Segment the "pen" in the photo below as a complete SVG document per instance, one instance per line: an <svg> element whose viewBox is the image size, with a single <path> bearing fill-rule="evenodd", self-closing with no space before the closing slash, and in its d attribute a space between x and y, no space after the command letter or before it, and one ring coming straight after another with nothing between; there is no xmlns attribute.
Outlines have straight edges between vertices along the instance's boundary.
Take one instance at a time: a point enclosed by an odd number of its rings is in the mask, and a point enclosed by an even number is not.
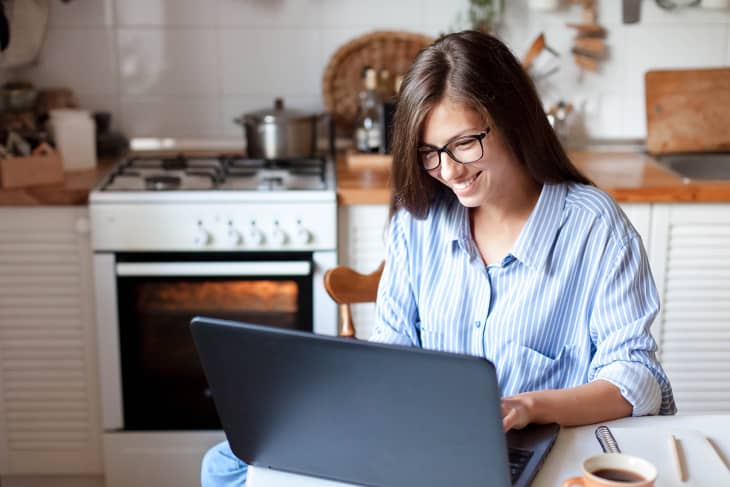
<svg viewBox="0 0 730 487"><path fill-rule="evenodd" d="M706 442L708 443L713 450L724 465L724 466L730 470L730 464L724 456L717 445L716 444L711 438L707 437L705 437Z"/></svg>
<svg viewBox="0 0 730 487"><path fill-rule="evenodd" d="M673 435L670 435L670 445L673 455L674 462L677 469L678 476L681 482L685 482L687 479L687 474L684 462L684 456L682 450L680 441Z"/></svg>

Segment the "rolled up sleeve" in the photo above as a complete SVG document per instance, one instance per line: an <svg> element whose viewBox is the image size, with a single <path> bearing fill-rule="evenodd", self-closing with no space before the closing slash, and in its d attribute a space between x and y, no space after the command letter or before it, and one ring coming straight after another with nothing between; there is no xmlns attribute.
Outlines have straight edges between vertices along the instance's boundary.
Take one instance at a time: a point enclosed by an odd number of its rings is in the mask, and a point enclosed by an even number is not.
<svg viewBox="0 0 730 487"><path fill-rule="evenodd" d="M600 284L597 288L595 304L591 318L591 337L596 347L589 369L589 380L605 380L615 385L624 397L633 406L633 416L661 414L666 415L677 413L669 379L656 358L657 345L650 333L650 327L659 310L659 299L645 252L638 236L633 236L622 246L612 251L612 257L606 260L607 264Z"/></svg>
<svg viewBox="0 0 730 487"><path fill-rule="evenodd" d="M407 269L408 263L407 240L403 227L403 211L394 214L389 229L389 241L387 246L385 266L379 283L376 304L376 322L370 341L407 346L420 346L420 336L417 325L418 321L417 305L413 293L410 278L410 274Z"/></svg>

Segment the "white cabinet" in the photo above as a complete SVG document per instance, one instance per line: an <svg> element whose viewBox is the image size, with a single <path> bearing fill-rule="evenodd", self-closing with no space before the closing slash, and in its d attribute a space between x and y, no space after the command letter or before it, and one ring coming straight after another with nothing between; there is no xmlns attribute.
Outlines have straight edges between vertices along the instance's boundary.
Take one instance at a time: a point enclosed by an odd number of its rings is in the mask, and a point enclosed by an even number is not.
<svg viewBox="0 0 730 487"><path fill-rule="evenodd" d="M631 204L621 204L620 206L639 234L646 250L649 251L650 243L651 221L652 208L650 204L636 203Z"/></svg>
<svg viewBox="0 0 730 487"><path fill-rule="evenodd" d="M91 265L87 207L0 207L0 475L48 475L52 474L89 475L102 473L101 437Z"/></svg>
<svg viewBox="0 0 730 487"><path fill-rule="evenodd" d="M338 262L342 265L347 265L362 273L369 273L375 270L380 263L385 257L385 238L388 221L388 205L382 204L373 205L354 205L340 206L338 212L339 223L338 248ZM374 312L374 304L369 303L351 305L353 321L355 325L357 338L366 339L371 335L375 317Z"/></svg>
<svg viewBox="0 0 730 487"><path fill-rule="evenodd" d="M653 206L650 255L654 264L653 270L663 305L662 311L655 324L659 331L659 340L662 363L671 380L680 413L730 412L730 390L727 379L730 375L730 204L657 204Z"/></svg>

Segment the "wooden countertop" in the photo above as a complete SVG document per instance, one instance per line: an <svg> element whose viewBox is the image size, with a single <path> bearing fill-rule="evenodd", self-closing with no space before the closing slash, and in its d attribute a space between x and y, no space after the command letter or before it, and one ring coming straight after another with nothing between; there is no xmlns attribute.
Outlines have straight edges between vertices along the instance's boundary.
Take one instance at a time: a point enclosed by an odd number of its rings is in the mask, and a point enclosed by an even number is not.
<svg viewBox="0 0 730 487"><path fill-rule="evenodd" d="M636 152L598 151L571 151L569 156L579 169L585 173L596 185L610 194L619 202L640 203L665 202L730 202L730 181L693 181L685 182L682 177L665 168L648 155ZM343 154L337 161L338 201L340 205L371 204L388 204L390 195L389 171L377 168L364 168L352 169L347 163Z"/></svg>
<svg viewBox="0 0 730 487"><path fill-rule="evenodd" d="M572 160L590 179L620 202L650 203L655 202L730 202L730 181L685 181L679 176L659 164L651 157L638 152L594 151L574 151L569 153ZM0 206L77 205L87 204L89 191L115 164L118 160L100 160L96 169L87 171L66 172L64 184L37 186L8 190L0 190ZM363 167L351 169L343 154L337 158L337 192L339 205L388 204L390 196L389 170Z"/></svg>
<svg viewBox="0 0 730 487"><path fill-rule="evenodd" d="M53 205L61 206L80 205L85 205L88 201L89 192L100 179L104 175L119 161L115 159L106 160L102 159L98 163L96 168L92 170L65 172L63 184L43 185L14 189L0 189L0 206L30 206Z"/></svg>

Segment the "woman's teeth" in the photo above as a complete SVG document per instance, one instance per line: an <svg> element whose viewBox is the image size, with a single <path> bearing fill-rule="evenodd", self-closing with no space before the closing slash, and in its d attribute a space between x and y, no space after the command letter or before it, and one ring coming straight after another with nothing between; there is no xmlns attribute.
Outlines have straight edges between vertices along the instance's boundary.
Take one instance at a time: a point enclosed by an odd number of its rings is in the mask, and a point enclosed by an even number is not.
<svg viewBox="0 0 730 487"><path fill-rule="evenodd" d="M478 175L478 173L468 180L460 183L453 183L453 188L458 190L462 190L466 188L472 184Z"/></svg>

